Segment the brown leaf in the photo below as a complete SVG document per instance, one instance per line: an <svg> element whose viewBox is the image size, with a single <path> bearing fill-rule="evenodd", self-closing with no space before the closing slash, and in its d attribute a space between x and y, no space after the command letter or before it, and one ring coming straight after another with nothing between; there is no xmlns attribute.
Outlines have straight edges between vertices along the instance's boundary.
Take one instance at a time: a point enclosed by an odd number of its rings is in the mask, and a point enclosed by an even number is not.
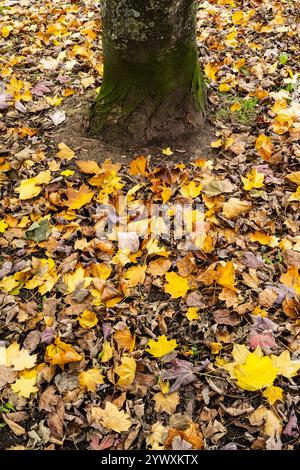
<svg viewBox="0 0 300 470"><path fill-rule="evenodd" d="M16 436L20 436L26 433L26 430L21 426L10 419L9 419L5 413L2 413L2 418L11 430Z"/></svg>
<svg viewBox="0 0 300 470"><path fill-rule="evenodd" d="M234 312L228 311L230 310L221 309L213 313L214 319L216 322L220 324L234 326L239 324L241 320L238 314Z"/></svg>

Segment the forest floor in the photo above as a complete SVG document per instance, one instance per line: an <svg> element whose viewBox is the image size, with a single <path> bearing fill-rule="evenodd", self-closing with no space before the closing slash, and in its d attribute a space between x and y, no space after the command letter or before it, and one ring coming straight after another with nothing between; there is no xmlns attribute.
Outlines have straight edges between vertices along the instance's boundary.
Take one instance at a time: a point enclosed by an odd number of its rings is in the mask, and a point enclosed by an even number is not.
<svg viewBox="0 0 300 470"><path fill-rule="evenodd" d="M199 54L208 88L209 113L205 139L196 146L170 142L162 149L116 149L86 136L88 110L101 84L102 70L99 1L1 0L0 5L0 321L0 449L253 449L299 449L300 377L300 244L299 221L300 183L300 11L292 0L212 0L199 3L198 26ZM185 221L189 228L179 235L180 208L184 207ZM123 231L107 233L106 227L117 221ZM152 212L164 203L164 213Z"/></svg>

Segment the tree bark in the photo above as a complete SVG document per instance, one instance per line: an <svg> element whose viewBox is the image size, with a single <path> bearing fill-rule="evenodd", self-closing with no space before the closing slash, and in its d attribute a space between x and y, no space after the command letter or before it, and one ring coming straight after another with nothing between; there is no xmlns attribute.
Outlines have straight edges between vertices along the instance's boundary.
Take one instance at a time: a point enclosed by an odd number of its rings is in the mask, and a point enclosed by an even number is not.
<svg viewBox="0 0 300 470"><path fill-rule="evenodd" d="M171 141L180 136L198 131L203 124L206 104L205 88L198 61L196 38L196 0L102 0L101 10L103 29L104 77L100 92L91 110L90 125L91 134L100 136L107 141L122 143L156 143L164 141Z"/></svg>

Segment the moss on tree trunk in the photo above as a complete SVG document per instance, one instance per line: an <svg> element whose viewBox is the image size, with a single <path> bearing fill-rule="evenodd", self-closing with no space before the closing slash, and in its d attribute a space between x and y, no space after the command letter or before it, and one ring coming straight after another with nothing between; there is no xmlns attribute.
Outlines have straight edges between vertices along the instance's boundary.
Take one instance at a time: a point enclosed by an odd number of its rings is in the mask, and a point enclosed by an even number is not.
<svg viewBox="0 0 300 470"><path fill-rule="evenodd" d="M198 61L195 26L196 7L194 0L102 0L102 8L104 69L103 85L91 111L90 130L93 135L98 135L109 141L145 143L171 140L180 135L192 133L200 129L203 124L206 102L204 85Z"/></svg>

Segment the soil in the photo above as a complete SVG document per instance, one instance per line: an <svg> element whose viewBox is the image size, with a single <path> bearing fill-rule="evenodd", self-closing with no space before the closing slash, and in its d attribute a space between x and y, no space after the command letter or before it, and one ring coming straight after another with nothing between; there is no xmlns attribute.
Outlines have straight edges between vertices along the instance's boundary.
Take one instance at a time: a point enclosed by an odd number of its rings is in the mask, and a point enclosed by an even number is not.
<svg viewBox="0 0 300 470"><path fill-rule="evenodd" d="M115 146L96 138L91 138L88 134L89 111L95 96L94 93L87 94L85 100L75 97L68 100L68 105L63 108L67 116L66 120L59 128L55 128L48 133L48 137L50 146L56 148L59 143L63 142L74 150L79 160L94 160L100 163L107 159L110 159L127 165L138 155L150 156L151 165L159 165L167 160L172 160L172 162L184 163L200 158L212 158L213 154L210 144L215 138L215 130L208 118L200 133L192 138L178 138L177 140L162 142L161 147L155 146L144 147L134 146ZM162 154L162 149L171 145L171 150L174 152L172 156L166 156Z"/></svg>

